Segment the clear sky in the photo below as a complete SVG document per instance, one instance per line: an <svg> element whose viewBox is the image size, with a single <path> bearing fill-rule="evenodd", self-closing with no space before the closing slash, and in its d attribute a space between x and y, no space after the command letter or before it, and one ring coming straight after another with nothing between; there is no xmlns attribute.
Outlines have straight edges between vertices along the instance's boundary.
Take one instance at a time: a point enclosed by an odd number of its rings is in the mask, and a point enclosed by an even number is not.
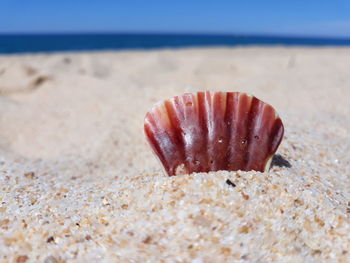
<svg viewBox="0 0 350 263"><path fill-rule="evenodd" d="M273 34L293 35L350 37L350 0L226 0L109 0L0 0L0 33L9 33L24 32L28 33L61 32L163 32L172 33L176 32L189 33L216 33Z"/></svg>

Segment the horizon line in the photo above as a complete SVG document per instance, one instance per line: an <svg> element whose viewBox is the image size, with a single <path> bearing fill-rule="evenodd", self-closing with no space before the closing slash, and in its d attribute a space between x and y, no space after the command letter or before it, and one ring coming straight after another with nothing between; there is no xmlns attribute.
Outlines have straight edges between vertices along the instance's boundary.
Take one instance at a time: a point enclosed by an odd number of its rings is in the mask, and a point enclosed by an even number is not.
<svg viewBox="0 0 350 263"><path fill-rule="evenodd" d="M341 36L312 34L276 33L253 33L231 32L210 32L212 31L205 32L175 31L169 32L171 31L67 31L47 32L43 31L23 32L19 31L17 32L0 32L0 36L17 35L15 36L36 35L44 36L63 35L169 35L202 36L228 36L251 37L261 37L294 38L321 39L350 40L350 36Z"/></svg>

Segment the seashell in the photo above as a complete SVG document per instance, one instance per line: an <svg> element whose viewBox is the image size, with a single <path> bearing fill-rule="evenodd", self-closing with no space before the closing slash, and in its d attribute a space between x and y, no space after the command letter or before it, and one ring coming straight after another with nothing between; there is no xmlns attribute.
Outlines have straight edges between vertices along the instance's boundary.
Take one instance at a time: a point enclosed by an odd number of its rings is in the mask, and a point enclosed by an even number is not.
<svg viewBox="0 0 350 263"><path fill-rule="evenodd" d="M283 137L284 128L281 120L272 106L250 95L237 92L212 92L187 93L158 103L146 114L144 126L145 135L152 149L164 167L166 173L170 176L181 174L189 174L195 172L205 172L223 170L233 171L240 170L246 171L253 170L262 172L266 170Z"/></svg>

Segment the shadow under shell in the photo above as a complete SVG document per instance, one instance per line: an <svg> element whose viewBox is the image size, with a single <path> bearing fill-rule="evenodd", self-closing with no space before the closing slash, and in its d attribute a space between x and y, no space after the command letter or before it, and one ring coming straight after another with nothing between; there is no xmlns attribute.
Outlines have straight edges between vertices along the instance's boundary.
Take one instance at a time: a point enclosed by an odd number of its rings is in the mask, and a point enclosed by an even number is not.
<svg viewBox="0 0 350 263"><path fill-rule="evenodd" d="M253 170L262 172L268 168L269 162L281 142L284 130L282 122L273 108L255 97L244 93L234 92L200 92L196 93L186 93L157 104L146 114L144 128L147 140L169 176L181 174L189 174L195 172L205 172L223 170L233 171L240 170L246 171Z"/></svg>

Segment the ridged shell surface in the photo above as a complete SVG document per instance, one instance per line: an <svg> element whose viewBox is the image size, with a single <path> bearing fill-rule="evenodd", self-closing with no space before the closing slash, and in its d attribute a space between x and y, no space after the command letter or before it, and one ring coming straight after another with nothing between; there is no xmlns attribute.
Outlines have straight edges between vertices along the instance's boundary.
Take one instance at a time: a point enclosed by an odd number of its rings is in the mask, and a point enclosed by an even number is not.
<svg viewBox="0 0 350 263"><path fill-rule="evenodd" d="M248 170L265 171L271 158L276 151L282 139L284 130L282 122L273 107L248 94L236 92L200 92L196 93L186 93L156 104L147 114L145 118L144 129L147 140L164 167L166 173L170 176L181 174L189 174L195 172L205 172L223 170L233 171L237 170L250 171Z"/></svg>

